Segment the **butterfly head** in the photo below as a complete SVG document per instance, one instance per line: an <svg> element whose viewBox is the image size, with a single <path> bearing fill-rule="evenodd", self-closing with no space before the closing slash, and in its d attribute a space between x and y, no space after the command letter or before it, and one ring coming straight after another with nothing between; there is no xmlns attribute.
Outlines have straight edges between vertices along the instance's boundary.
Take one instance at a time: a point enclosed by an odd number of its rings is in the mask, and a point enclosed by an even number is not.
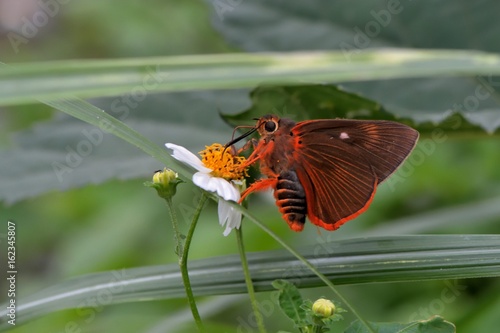
<svg viewBox="0 0 500 333"><path fill-rule="evenodd" d="M278 135L288 133L293 127L296 123L290 119L282 118L275 115L265 115L260 118L256 119L257 121L256 127L259 134L263 137L269 137L274 135Z"/></svg>
<svg viewBox="0 0 500 333"><path fill-rule="evenodd" d="M253 118L257 121L255 126L245 133L238 137L232 140L225 145L226 148L238 142L252 134L257 131L262 138L270 138L281 133L288 133L295 124L295 122L289 119L281 118L275 115L266 115L259 118ZM242 127L249 127L247 126L239 126Z"/></svg>
<svg viewBox="0 0 500 333"><path fill-rule="evenodd" d="M256 126L258 133L262 136L267 136L272 134L276 132L280 127L280 119L278 116L274 115L266 115L262 117L257 119L257 123Z"/></svg>

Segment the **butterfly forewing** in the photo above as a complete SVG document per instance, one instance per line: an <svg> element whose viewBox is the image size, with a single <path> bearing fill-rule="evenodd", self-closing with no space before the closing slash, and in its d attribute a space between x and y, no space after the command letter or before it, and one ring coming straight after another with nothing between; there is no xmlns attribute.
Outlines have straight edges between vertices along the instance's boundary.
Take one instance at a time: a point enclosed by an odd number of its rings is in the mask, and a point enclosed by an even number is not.
<svg viewBox="0 0 500 333"><path fill-rule="evenodd" d="M417 131L410 127L396 122L386 121L339 120L313 120L298 123L293 132L299 137L301 137L304 143L308 141L317 141L316 135L320 133L326 133L328 136L328 142L332 144L333 149L341 142L348 144L359 155L363 155L375 171L379 182L384 180L397 169L397 168L406 158L414 147L419 135Z"/></svg>
<svg viewBox="0 0 500 333"><path fill-rule="evenodd" d="M336 229L342 224L362 213L368 206L372 199L376 189L376 185L388 177L405 159L413 148L418 137L418 132L402 124L386 121L326 120L299 122L292 130L295 141L295 150L293 167L306 191L309 218L313 223L330 230Z"/></svg>

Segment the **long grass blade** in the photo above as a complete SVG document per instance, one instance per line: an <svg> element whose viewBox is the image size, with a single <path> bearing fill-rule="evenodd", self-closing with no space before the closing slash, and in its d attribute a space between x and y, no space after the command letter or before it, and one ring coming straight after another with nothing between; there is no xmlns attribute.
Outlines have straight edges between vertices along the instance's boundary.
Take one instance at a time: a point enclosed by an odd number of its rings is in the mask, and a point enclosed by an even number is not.
<svg viewBox="0 0 500 333"><path fill-rule="evenodd" d="M377 282L395 282L500 276L500 235L421 235L419 236L399 236L352 239L329 243L317 244L303 248L299 251L324 274L337 285ZM75 308L101 295L107 295L110 300L109 304L184 297L184 288L177 263L164 266L156 266L126 269L83 276L51 287L18 301L17 314L18 323L52 312L64 309ZM194 261L190 263L190 275L194 294L200 296L246 293L239 255L232 255ZM271 282L277 279L286 278L297 284L300 288L324 286L322 281L290 254L283 250L250 253L248 257L251 273L257 291L266 291L273 290ZM5 318L6 304L0 307L0 317ZM5 330L9 326L2 322L0 328Z"/></svg>
<svg viewBox="0 0 500 333"><path fill-rule="evenodd" d="M202 55L128 59L96 60L78 60L10 65L0 64L0 105L31 103L38 99L60 99L77 97L84 98L116 95L134 90L161 91L177 91L215 89L229 89L253 87L263 84L302 84L306 82L328 82L332 83L384 79L453 76L500 75L500 55L491 53L456 50L378 49L361 51L346 59L342 51L287 53L270 53Z"/></svg>

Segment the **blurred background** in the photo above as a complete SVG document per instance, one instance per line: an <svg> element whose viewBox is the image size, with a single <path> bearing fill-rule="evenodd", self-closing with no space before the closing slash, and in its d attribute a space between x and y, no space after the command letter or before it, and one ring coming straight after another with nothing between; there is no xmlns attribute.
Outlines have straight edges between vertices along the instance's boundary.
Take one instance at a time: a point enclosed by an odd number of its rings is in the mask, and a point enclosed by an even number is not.
<svg viewBox="0 0 500 333"><path fill-rule="evenodd" d="M48 61L70 59L106 59L252 51L300 49L283 43L274 49L262 41L272 37L276 30L257 30L256 41L250 39L238 43L232 33L244 28L249 10L243 1L136 1L0 0L0 61L6 63ZM145 156L141 178L110 180L64 191L57 189L11 203L0 203L0 220L17 222L18 291L21 297L70 278L89 273L176 262L171 226L165 206L153 190L142 186L161 165ZM301 234L292 233L281 219L269 194L255 196L250 203L270 228L296 247L315 243L319 238L338 239L360 237L390 230L394 233L459 233L490 234L500 232L500 217L494 213L500 196L499 144L497 137L482 135L471 136L451 136L435 146L435 150L411 171L411 177L393 187L386 184L381 186L369 211L331 235L310 226ZM486 332L500 323L500 281L496 278L471 280L340 286L340 290L369 320L400 321L426 317L427 313L440 315L462 327L461 332ZM187 311L185 299L106 306L98 310L91 320L75 310L61 311L15 328L11 332L65 332L67 322L76 322L80 332L187 332L193 329L189 311L176 329L167 321ZM449 22L449 26L468 24L470 31L483 30L481 34L462 35L461 39L436 41L440 32L447 36L448 28L430 34L422 13L416 10L404 14L414 18L406 26L402 15L392 28L373 37L370 46L457 48L497 51L499 23L479 25L480 20L497 12L492 2L484 1L477 4L446 2L449 17L436 10L429 16ZM198 117L211 122L217 131L206 136L193 129L190 143L176 142L177 136L166 130L154 134L156 142L175 142L196 151L215 140L227 141L233 129L219 118L218 111L236 114L251 106L247 90L216 92L221 101L205 105L200 95L182 94L153 94L132 111L126 122L141 128L137 120L144 116L151 120L160 113L174 124L188 124ZM67 124L67 118L44 104L0 107L0 149L11 150L26 144L26 138L36 138L35 133ZM189 257L195 259L237 253L235 235L224 238L216 220L216 206L212 201L202 215ZM249 301L243 297L223 297L215 312L204 317L215 330L233 332L250 313ZM342 38L353 41L357 32L351 28L373 19L367 1L349 6L344 1L329 26ZM309 26L305 39L311 42L302 49L340 48L338 42L323 41L324 26L313 19L300 21L299 27ZM244 224L247 251L278 249L278 245L251 224ZM181 216L187 216L199 192L189 184L182 184L175 199ZM285 330L293 331L293 326L278 312L265 321L270 331ZM274 1L268 6L258 1L262 9L261 21L270 22L282 3ZM411 107L404 109L405 102L431 98L413 95L411 90L396 96L402 115ZM327 295L327 289L304 289L304 297L314 299ZM458 286L453 301L439 301L444 290L451 285ZM450 107L453 101L462 102L467 95L450 93L450 100L435 102ZM291 5L282 10L289 15L314 15ZM108 111L112 100L103 98L90 101ZM422 225L405 225L408 218L418 222L421 215ZM293 28L294 22L281 25L281 29ZM462 14L470 12L469 20L461 21ZM268 293L259 293L259 299L269 299ZM377 1L377 7L388 6L386 1ZM173 98L178 102L177 108L171 107ZM428 226L433 219L443 222ZM79 177L76 171L66 177ZM1 302L6 294L2 285ZM441 107L441 114L449 110ZM497 106L498 101L487 101Z"/></svg>

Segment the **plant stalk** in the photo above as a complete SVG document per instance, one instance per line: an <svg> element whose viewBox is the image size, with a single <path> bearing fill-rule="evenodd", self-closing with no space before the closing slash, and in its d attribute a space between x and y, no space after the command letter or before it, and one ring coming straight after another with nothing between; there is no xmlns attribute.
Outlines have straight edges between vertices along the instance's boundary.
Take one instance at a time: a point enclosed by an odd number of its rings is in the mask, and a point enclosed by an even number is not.
<svg viewBox="0 0 500 333"><path fill-rule="evenodd" d="M306 266L328 286L332 291L335 295L339 301L346 305L346 306L352 313L366 328L370 333L376 333L369 323L360 315L357 311L337 290L334 284L324 275L315 268L313 264L291 247L278 236L263 224L259 222L256 218L246 211L242 211L244 215L265 232L278 242L282 246L299 260Z"/></svg>
<svg viewBox="0 0 500 333"><path fill-rule="evenodd" d="M255 292L253 284L251 277L247 259L245 251L244 246L242 231L242 225L240 228L236 230L237 239L239 252L242 266L246 285L251 304L255 317L258 329L260 333L266 333L264 322L262 315L259 309L258 302L255 296Z"/></svg>
<svg viewBox="0 0 500 333"><path fill-rule="evenodd" d="M203 207L207 199L207 195L203 192L188 230L184 244L182 244L178 223L171 200L167 200L168 205L170 210L175 237L177 243L176 248L176 252L179 257L179 265L183 282L185 288L186 294L191 311L199 332L206 332L198 310L190 282L187 264L189 251L190 246L197 223Z"/></svg>

